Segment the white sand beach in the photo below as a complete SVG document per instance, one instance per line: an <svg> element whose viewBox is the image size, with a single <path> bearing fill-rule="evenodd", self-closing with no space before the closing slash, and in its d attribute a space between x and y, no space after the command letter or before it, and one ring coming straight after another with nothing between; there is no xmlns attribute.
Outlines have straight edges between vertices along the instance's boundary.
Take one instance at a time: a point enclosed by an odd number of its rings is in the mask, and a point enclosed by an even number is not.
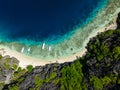
<svg viewBox="0 0 120 90"><path fill-rule="evenodd" d="M16 51L12 50L7 47L0 45L0 50L1 48L0 52L3 56L8 55L11 57L14 57L18 59L20 63L19 64L20 67L24 68L28 65L33 65L34 67L37 66L48 64L57 62L60 63L69 62L74 60L78 57L82 57L85 53L87 50L86 51L85 46L81 51L69 56L63 57L61 57L57 59L53 60L54 59L50 60L44 60L36 58L31 57L26 55L22 53L20 53ZM116 21L117 17L114 18L116 19L114 19L112 24L100 29L96 30L96 32L91 33L89 37L87 38L89 39L97 35L98 33L103 32L107 30L112 29L112 30L116 29L117 26ZM85 44L89 41L87 39Z"/></svg>

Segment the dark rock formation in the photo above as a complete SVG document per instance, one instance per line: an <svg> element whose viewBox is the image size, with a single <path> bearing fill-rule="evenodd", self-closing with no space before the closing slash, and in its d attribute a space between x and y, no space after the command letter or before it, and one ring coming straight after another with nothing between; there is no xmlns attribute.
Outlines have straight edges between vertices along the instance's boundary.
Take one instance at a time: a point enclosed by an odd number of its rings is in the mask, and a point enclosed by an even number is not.
<svg viewBox="0 0 120 90"><path fill-rule="evenodd" d="M118 14L117 23L117 29L120 29L120 13Z"/></svg>
<svg viewBox="0 0 120 90"><path fill-rule="evenodd" d="M69 62L62 64L55 63L53 64L48 64L44 66L36 66L33 70L33 71L29 73L25 73L27 74L24 76L25 80L24 81L20 83L20 90L28 90L30 88L35 88L35 78L34 80L35 76L37 76L41 79L44 80L50 77L50 74L55 70L53 69L57 69L55 71L57 75L56 78L61 76L60 73L60 71L62 68L71 64L71 62L67 63ZM43 83L40 88L40 90L58 90L59 86L60 85L55 85L54 83L50 82L45 82L47 83Z"/></svg>
<svg viewBox="0 0 120 90"><path fill-rule="evenodd" d="M11 59L9 55L8 57L8 55L3 57L0 55L0 84L1 84L5 85L3 84L9 84L11 80L11 78L13 78L14 69L12 69L13 65L16 65L14 64L18 65L19 63L19 61L15 58L12 57ZM2 89L2 86L0 85L0 90Z"/></svg>

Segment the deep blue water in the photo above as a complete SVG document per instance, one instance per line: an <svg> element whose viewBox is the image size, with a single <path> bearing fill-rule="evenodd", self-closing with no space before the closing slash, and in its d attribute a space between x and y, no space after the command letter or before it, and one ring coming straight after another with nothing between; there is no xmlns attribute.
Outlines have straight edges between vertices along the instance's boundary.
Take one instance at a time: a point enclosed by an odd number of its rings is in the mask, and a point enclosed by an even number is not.
<svg viewBox="0 0 120 90"><path fill-rule="evenodd" d="M5 35L7 39L13 41L24 39L36 41L40 41L41 42L45 40L45 39L49 39L53 37L55 37L55 39L57 39L65 34L72 31L75 26L82 25L86 19L87 18L88 18L91 12L98 6L98 2L103 1L105 0L1 0L0 3L0 31L3 36L4 37ZM2 40L4 41L6 39Z"/></svg>

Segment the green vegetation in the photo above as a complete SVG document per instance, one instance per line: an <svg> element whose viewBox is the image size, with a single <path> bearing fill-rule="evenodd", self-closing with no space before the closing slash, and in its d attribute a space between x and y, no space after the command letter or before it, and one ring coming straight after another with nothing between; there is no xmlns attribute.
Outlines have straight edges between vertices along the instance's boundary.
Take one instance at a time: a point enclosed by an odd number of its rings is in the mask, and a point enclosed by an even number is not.
<svg viewBox="0 0 120 90"><path fill-rule="evenodd" d="M61 70L62 76L60 79L59 77L61 85L60 89L63 90L74 90L74 89L78 90L82 90L82 84L83 76L84 76L82 72L82 65L79 61L75 61L75 63L70 66L67 66L65 67Z"/></svg>
<svg viewBox="0 0 120 90"><path fill-rule="evenodd" d="M33 88L29 88L29 90L36 90Z"/></svg>
<svg viewBox="0 0 120 90"><path fill-rule="evenodd" d="M109 76L111 80L112 85L113 84L116 84L117 83L117 79L118 75L116 74L110 74Z"/></svg>
<svg viewBox="0 0 120 90"><path fill-rule="evenodd" d="M102 39L105 37L108 37L114 34L115 33L114 30L109 30L107 31L104 33L105 32L101 33L101 34L99 38Z"/></svg>
<svg viewBox="0 0 120 90"><path fill-rule="evenodd" d="M9 69L11 68L10 63L9 65L10 59L11 58L6 58L3 62L3 64L4 68Z"/></svg>
<svg viewBox="0 0 120 90"><path fill-rule="evenodd" d="M57 70L56 65L55 63L54 65L54 71L56 71Z"/></svg>
<svg viewBox="0 0 120 90"><path fill-rule="evenodd" d="M0 56L0 60L3 58L1 54Z"/></svg>
<svg viewBox="0 0 120 90"><path fill-rule="evenodd" d="M5 63L4 62L4 67L7 69L11 68L9 64Z"/></svg>
<svg viewBox="0 0 120 90"><path fill-rule="evenodd" d="M57 76L56 72L52 72L54 73L51 73L49 78L46 78L45 82L48 82L53 79Z"/></svg>
<svg viewBox="0 0 120 90"><path fill-rule="evenodd" d="M111 79L110 78L106 76L103 78L99 79L98 77L94 76L93 75L90 79L91 84L93 85L95 90L102 90L102 89L104 85L108 85L111 81Z"/></svg>
<svg viewBox="0 0 120 90"><path fill-rule="evenodd" d="M17 65L16 64L13 64L13 67L12 68L17 71L14 72L14 76L12 80L13 83L15 81L16 83L15 84L12 84L12 86L10 86L10 88L9 88L10 90L19 90L19 85L25 79L23 75L27 72L27 70L30 72L29 70L31 70L31 67L33 67L30 65L30 66L28 66L28 69L26 70L26 69L23 69L21 67L17 67ZM39 82L40 80L36 77L35 79L36 79L37 82L36 83L38 84L38 83L41 83ZM28 70L28 69L30 69ZM40 85L40 84L39 85ZM31 90L32 90L32 89Z"/></svg>
<svg viewBox="0 0 120 90"><path fill-rule="evenodd" d="M21 77L17 79L18 83L22 82L24 79L25 78L21 76Z"/></svg>
<svg viewBox="0 0 120 90"><path fill-rule="evenodd" d="M57 78L56 79L55 78L53 82L56 86L60 81L60 80L61 79Z"/></svg>
<svg viewBox="0 0 120 90"><path fill-rule="evenodd" d="M44 79L45 80L39 79L41 78L36 75L34 79L35 81L36 89L39 90L39 89L43 82L47 82L46 83L51 81L51 80L55 79L57 75L55 71L51 72L50 76L48 78Z"/></svg>
<svg viewBox="0 0 120 90"><path fill-rule="evenodd" d="M29 65L26 67L29 73L30 72L33 70L33 66L31 65Z"/></svg>
<svg viewBox="0 0 120 90"><path fill-rule="evenodd" d="M112 79L111 81L110 77L106 76L105 77L101 79L103 84L103 85L107 85L111 83Z"/></svg>
<svg viewBox="0 0 120 90"><path fill-rule="evenodd" d="M20 66L17 71L14 72L14 76L13 80L19 80L20 77L26 73L26 70L25 69L21 69Z"/></svg>
<svg viewBox="0 0 120 90"><path fill-rule="evenodd" d="M19 90L19 85L25 78L22 76L27 72L26 69L23 69L20 67L17 68L15 64L14 65L14 70L16 70L14 73L14 77L12 78L12 82L14 82L15 80L16 84L13 84L12 87L11 85L9 89L12 90Z"/></svg>
<svg viewBox="0 0 120 90"><path fill-rule="evenodd" d="M118 33L116 34L120 34L120 30L119 32L114 30L110 30L110 31L105 32L107 33L102 33L102 34L97 36L95 40L93 42L89 42L89 44L88 49L89 49L86 56L74 62L74 64L72 64L69 66L64 67L61 71L62 77L57 78L59 79L54 80L55 84L61 84L61 85L60 89L63 90L75 90L73 89L80 90L87 90L87 83L89 82L84 81L83 67L84 65L84 69L85 68L84 64L80 62L84 62L87 61L85 62L90 63L92 62L88 59L94 57L95 60L97 60L94 65L96 68L100 68L100 63L104 61L106 57L112 58L110 59L112 60L108 60L108 61L105 65L103 70L110 67L111 65L111 63L108 63L115 59L116 60L120 60L120 47L116 45L115 47L115 45L110 47L108 43L108 45L104 42L100 42L103 40L105 40L105 38L109 38L112 35ZM110 75L108 74L103 77L99 78L98 76L90 75L92 76L88 79L90 79L90 83L94 88L96 90L102 90L104 86L112 84L120 83L120 80L118 80L118 75L116 74L115 76L114 74ZM118 39L119 40L120 42L120 39Z"/></svg>
<svg viewBox="0 0 120 90"><path fill-rule="evenodd" d="M19 90L19 86L18 85L14 85L10 87L9 90Z"/></svg>
<svg viewBox="0 0 120 90"><path fill-rule="evenodd" d="M119 78L117 84L119 84L120 86L120 80Z"/></svg>
<svg viewBox="0 0 120 90"><path fill-rule="evenodd" d="M110 51L108 45L107 47L104 43L100 43L97 41L93 42L95 43L91 43L90 42L89 47L91 51L93 53L89 55L93 55L94 54L95 55L97 60L99 61L104 60L102 59L108 55Z"/></svg>
<svg viewBox="0 0 120 90"><path fill-rule="evenodd" d="M118 46L114 48L113 51L113 55L115 59L120 59L120 47Z"/></svg>
<svg viewBox="0 0 120 90"><path fill-rule="evenodd" d="M17 69L18 65L14 64L13 65L12 67L15 71Z"/></svg>
<svg viewBox="0 0 120 90"><path fill-rule="evenodd" d="M22 68L20 67L18 67L17 72L21 72L22 70Z"/></svg>
<svg viewBox="0 0 120 90"><path fill-rule="evenodd" d="M97 56L98 59L100 61L101 60L108 55L110 51L109 50L109 49L106 45L102 43L102 44L98 50L100 50L98 52L98 56L97 54L98 58Z"/></svg>
<svg viewBox="0 0 120 90"><path fill-rule="evenodd" d="M2 89L4 85L4 83L2 82L0 82L0 90L2 90Z"/></svg>
<svg viewBox="0 0 120 90"><path fill-rule="evenodd" d="M90 79L91 84L93 84L95 90L102 90L103 86L102 82L98 77L94 76L93 75Z"/></svg>
<svg viewBox="0 0 120 90"><path fill-rule="evenodd" d="M36 90L40 90L40 86L42 85L43 81L44 80L42 80L37 76L35 76L35 80Z"/></svg>

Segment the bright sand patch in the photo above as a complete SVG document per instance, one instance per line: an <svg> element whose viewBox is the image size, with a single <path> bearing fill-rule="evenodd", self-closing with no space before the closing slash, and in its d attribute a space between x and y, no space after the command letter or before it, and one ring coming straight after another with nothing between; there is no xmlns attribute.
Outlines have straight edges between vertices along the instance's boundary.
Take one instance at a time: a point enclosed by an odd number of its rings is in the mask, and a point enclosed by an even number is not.
<svg viewBox="0 0 120 90"><path fill-rule="evenodd" d="M73 61L74 60L78 57L80 57L84 55L87 50L86 51L85 47L79 52L76 53L72 55L62 57L56 58L58 59L47 60L43 60L38 58L34 58L18 52L10 49L7 47L1 45L0 48L1 48L0 52L3 56L8 55L12 56L10 57L15 57L16 58L20 61L19 66L23 68L24 68L28 65L33 65L35 67L36 66L43 65L56 62L60 63ZM116 29L117 25L116 22L117 16L116 16L113 21L111 25L106 26L100 29L96 30L96 32L92 32L88 38L89 39L97 35L99 31L100 32L103 32L107 30L112 29L112 30ZM82 46L86 46L86 44L88 41L87 39L84 43L85 45Z"/></svg>

